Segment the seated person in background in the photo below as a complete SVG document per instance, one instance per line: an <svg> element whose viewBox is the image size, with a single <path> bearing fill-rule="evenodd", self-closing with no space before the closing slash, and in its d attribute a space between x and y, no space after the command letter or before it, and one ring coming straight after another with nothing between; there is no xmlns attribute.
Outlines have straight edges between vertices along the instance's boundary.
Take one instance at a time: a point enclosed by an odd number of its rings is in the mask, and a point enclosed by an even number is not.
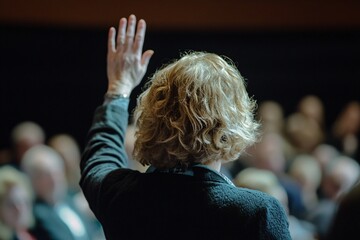
<svg viewBox="0 0 360 240"><path fill-rule="evenodd" d="M12 146L11 153L12 155L10 164L15 167L19 169L23 155L27 150L36 145L40 144L44 144L45 140L45 132L43 128L38 124L34 122L30 121L25 121L18 124L12 129L11 136Z"/></svg>
<svg viewBox="0 0 360 240"><path fill-rule="evenodd" d="M274 132L280 134L284 134L284 127L285 121L283 108L282 107L278 102L270 100L268 100L260 103L258 108L257 115L258 120L262 123L262 127L263 131L267 133L270 132Z"/></svg>
<svg viewBox="0 0 360 240"><path fill-rule="evenodd" d="M49 147L44 145L39 145L33 147L26 152L23 157L21 166L24 171L30 178L36 196L36 200L34 204L34 213L36 221L35 235L40 239L75 240L86 240L91 239L91 225L75 206L74 201L68 193L65 175L64 162L56 151Z"/></svg>
<svg viewBox="0 0 360 240"><path fill-rule="evenodd" d="M347 103L337 117L332 127L330 143L337 147L339 151L343 154L353 158L360 163L360 101L352 101Z"/></svg>
<svg viewBox="0 0 360 240"><path fill-rule="evenodd" d="M319 144L323 143L325 135L323 130L317 121L312 118L310 118L301 113L293 113L287 117L285 127L285 134L287 139L292 146L293 150L294 158L298 154L311 154L314 150Z"/></svg>
<svg viewBox="0 0 360 240"><path fill-rule="evenodd" d="M82 177L80 184L91 208L102 224L107 239L287 239L291 239L288 228L287 216L282 205L274 198L261 192L235 187L230 180L220 173L221 163L236 159L250 145L256 140L258 124L254 119L253 112L255 105L246 92L243 78L233 64L215 54L197 52L186 54L180 59L156 72L149 84L149 88L141 94L135 113L136 125L136 138L133 157L144 165L150 165L145 174L128 168L124 142L128 119L128 97L144 76L153 51L142 52L145 30L145 20L140 20L136 27L136 17L132 14L128 20L124 18L120 20L117 38L114 27L109 30L107 70L108 78L108 88L104 104L96 110L94 121L89 133L87 144L81 163Z"/></svg>
<svg viewBox="0 0 360 240"><path fill-rule="evenodd" d="M51 137L48 141L48 145L60 154L64 162L66 177L68 188L70 194L77 194L80 190L79 182L80 180L80 170L79 165L81 157L81 151L79 146L75 139L71 135L67 134L58 134Z"/></svg>
<svg viewBox="0 0 360 240"><path fill-rule="evenodd" d="M280 134L272 132L274 133L264 133L260 141L248 149L249 155L249 159L247 160L248 166L271 171L277 176L278 180L285 190L288 196L289 208L290 213L296 217L303 218L304 213L306 209L301 195L301 189L300 184L290 177L286 170L288 163L288 159L286 159L284 147L284 140Z"/></svg>
<svg viewBox="0 0 360 240"><path fill-rule="evenodd" d="M76 208L86 217L92 222L93 228L98 230L94 232L94 235L98 235L97 239L102 239L104 238L102 229L100 224L89 207L89 206L81 190L79 185L80 177L80 167L79 167L81 156L81 151L79 146L75 138L68 134L57 134L51 137L48 141L48 145L61 155L62 159L64 162L65 172L68 192L73 198Z"/></svg>
<svg viewBox="0 0 360 240"><path fill-rule="evenodd" d="M325 109L323 101L317 96L315 95L307 95L303 97L299 100L298 107L298 112L309 118L310 118L316 121L322 129L324 128L325 120Z"/></svg>
<svg viewBox="0 0 360 240"><path fill-rule="evenodd" d="M35 240L34 236L30 230L33 226L34 220L32 209L33 193L26 175L25 174L10 166L4 166L0 168L0 240L13 240L17 239L22 240Z"/></svg>
<svg viewBox="0 0 360 240"><path fill-rule="evenodd" d="M325 181L321 187L323 192L325 196L333 200L337 201L352 188L359 179L360 175L360 167L358 163L353 159L344 155L340 155L333 160L328 166L325 173L324 179Z"/></svg>
<svg viewBox="0 0 360 240"><path fill-rule="evenodd" d="M315 225L316 225L318 230L320 239L323 239L328 231L338 206L339 202L344 195L354 186L359 179L360 175L360 169L359 165L355 160L350 158L342 155L337 157L329 163L326 169L322 184L321 184L320 188L322 195L316 208L312 211L308 215L307 219Z"/></svg>
<svg viewBox="0 0 360 240"><path fill-rule="evenodd" d="M317 146L312 153L316 160L319 164L321 169L322 175L324 175L326 171L326 170L331 162L340 155L340 152L333 146L328 144L324 144L324 143Z"/></svg>
<svg viewBox="0 0 360 240"><path fill-rule="evenodd" d="M292 160L288 171L289 175L299 183L301 190L303 201L306 208L306 212L310 212L314 210L317 206L318 202L318 190L320 186L322 178L322 174L321 167L318 161L312 155L306 154L302 154L297 156Z"/></svg>

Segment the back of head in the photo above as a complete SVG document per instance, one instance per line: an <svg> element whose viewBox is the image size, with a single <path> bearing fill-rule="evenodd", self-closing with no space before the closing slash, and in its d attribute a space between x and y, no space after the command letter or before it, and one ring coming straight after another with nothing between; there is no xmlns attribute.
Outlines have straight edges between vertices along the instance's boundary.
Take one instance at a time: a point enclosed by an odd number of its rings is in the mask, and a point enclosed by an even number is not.
<svg viewBox="0 0 360 240"><path fill-rule="evenodd" d="M24 153L33 146L37 145L38 144L43 144L45 140L45 133L42 127L38 124L34 122L30 121L25 121L20 123L13 128L11 133L11 137L15 152L15 157L18 162L21 158Z"/></svg>
<svg viewBox="0 0 360 240"><path fill-rule="evenodd" d="M81 155L81 151L79 146L75 138L68 134L58 134L51 137L48 142L48 145L58 152L64 159L64 160L69 162L69 164L73 164L78 167L80 161Z"/></svg>
<svg viewBox="0 0 360 240"><path fill-rule="evenodd" d="M80 178L80 170L79 166L81 157L81 151L79 146L75 138L68 134L58 134L53 136L49 139L48 144L52 148L59 153L64 161L66 173L66 177L71 191L76 192L80 190L79 184Z"/></svg>
<svg viewBox="0 0 360 240"><path fill-rule="evenodd" d="M261 121L263 130L265 132L274 132L282 134L283 133L284 123L284 115L282 106L277 102L275 101L268 100L263 102L259 105L259 107L257 112L258 114L257 118Z"/></svg>
<svg viewBox="0 0 360 240"><path fill-rule="evenodd" d="M312 154L319 163L321 167L322 171L324 171L327 165L330 164L331 161L340 155L340 153L334 146L327 144L319 144L314 150Z"/></svg>
<svg viewBox="0 0 360 240"><path fill-rule="evenodd" d="M358 134L360 130L360 102L356 101L352 101L347 104L346 104L337 118L334 123L332 131L333 135L340 138L345 136L348 134Z"/></svg>
<svg viewBox="0 0 360 240"><path fill-rule="evenodd" d="M45 145L37 145L28 150L24 155L21 166L23 170L27 173L30 178L35 192L38 198L50 204L54 204L62 200L66 193L67 189L67 185L65 175L64 163L59 154L53 149Z"/></svg>
<svg viewBox="0 0 360 240"><path fill-rule="evenodd" d="M285 169L286 164L285 151L285 142L283 138L280 134L273 132L269 132L263 134L260 141L251 148L250 152L253 157L252 161L249 163L253 166L257 168L269 170L275 172L276 174L283 173Z"/></svg>
<svg viewBox="0 0 360 240"><path fill-rule="evenodd" d="M295 157L292 162L289 169L289 174L295 179L299 182L303 189L304 190L309 191L313 191L315 192L320 185L322 178L321 166L320 165L318 161L311 155L306 154L302 154Z"/></svg>
<svg viewBox="0 0 360 240"><path fill-rule="evenodd" d="M313 119L321 125L323 124L324 120L324 106L322 101L318 96L314 95L305 95L299 102L298 107L298 111L308 117Z"/></svg>
<svg viewBox="0 0 360 240"><path fill-rule="evenodd" d="M335 200L339 199L341 197L351 189L356 183L360 177L360 167L358 163L353 159L347 156L340 155L331 162L326 169L324 182L322 186L325 194L329 197Z"/></svg>
<svg viewBox="0 0 360 240"><path fill-rule="evenodd" d="M318 122L313 119L308 117L301 113L293 113L287 118L285 129L287 137L289 141L295 148L299 153L310 153L322 142L324 138L324 134Z"/></svg>
<svg viewBox="0 0 360 240"><path fill-rule="evenodd" d="M241 152L256 140L258 125L253 116L255 105L246 92L244 80L234 65L230 61L215 54L199 52L194 52L185 55L179 60L156 72L152 78L148 89L140 96L135 113L137 128L134 155L135 159L146 165L150 164L160 168L168 168L178 165L185 166L194 162L206 163L218 160L228 161L237 159Z"/></svg>

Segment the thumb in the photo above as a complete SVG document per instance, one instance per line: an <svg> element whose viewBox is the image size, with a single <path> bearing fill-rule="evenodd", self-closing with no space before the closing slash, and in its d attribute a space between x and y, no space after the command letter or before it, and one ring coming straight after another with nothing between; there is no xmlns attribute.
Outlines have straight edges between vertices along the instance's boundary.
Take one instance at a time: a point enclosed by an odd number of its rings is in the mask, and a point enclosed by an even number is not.
<svg viewBox="0 0 360 240"><path fill-rule="evenodd" d="M148 50L144 52L142 56L141 63L144 67L147 67L151 58L154 53L154 51L152 50Z"/></svg>

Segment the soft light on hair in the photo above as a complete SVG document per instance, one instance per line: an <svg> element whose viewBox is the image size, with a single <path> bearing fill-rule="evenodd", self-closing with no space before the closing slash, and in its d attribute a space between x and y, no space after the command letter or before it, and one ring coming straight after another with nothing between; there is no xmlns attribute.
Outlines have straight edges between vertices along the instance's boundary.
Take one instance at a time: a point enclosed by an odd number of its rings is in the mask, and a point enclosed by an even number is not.
<svg viewBox="0 0 360 240"><path fill-rule="evenodd" d="M229 161L237 159L242 152L257 139L259 125L254 119L255 102L248 96L243 78L230 59L223 58L215 54L199 52L193 52L184 55L181 59L170 64L155 73L149 83L149 88L140 95L135 113L137 127L134 154L134 158L145 165L151 164L159 168L170 168L177 165L186 166L193 162L206 163L218 160Z"/></svg>

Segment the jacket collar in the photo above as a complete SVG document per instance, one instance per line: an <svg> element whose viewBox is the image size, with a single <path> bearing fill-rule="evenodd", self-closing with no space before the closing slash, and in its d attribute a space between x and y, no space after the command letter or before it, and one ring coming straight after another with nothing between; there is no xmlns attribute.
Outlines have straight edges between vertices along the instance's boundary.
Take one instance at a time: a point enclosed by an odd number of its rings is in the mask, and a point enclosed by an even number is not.
<svg viewBox="0 0 360 240"><path fill-rule="evenodd" d="M159 173L176 174L190 176L204 180L208 181L212 181L226 183L230 185L235 186L230 179L220 172L216 171L205 165L199 163L195 163L186 168L180 167L176 167L168 169L159 169L153 166L151 166L147 169L146 173Z"/></svg>

